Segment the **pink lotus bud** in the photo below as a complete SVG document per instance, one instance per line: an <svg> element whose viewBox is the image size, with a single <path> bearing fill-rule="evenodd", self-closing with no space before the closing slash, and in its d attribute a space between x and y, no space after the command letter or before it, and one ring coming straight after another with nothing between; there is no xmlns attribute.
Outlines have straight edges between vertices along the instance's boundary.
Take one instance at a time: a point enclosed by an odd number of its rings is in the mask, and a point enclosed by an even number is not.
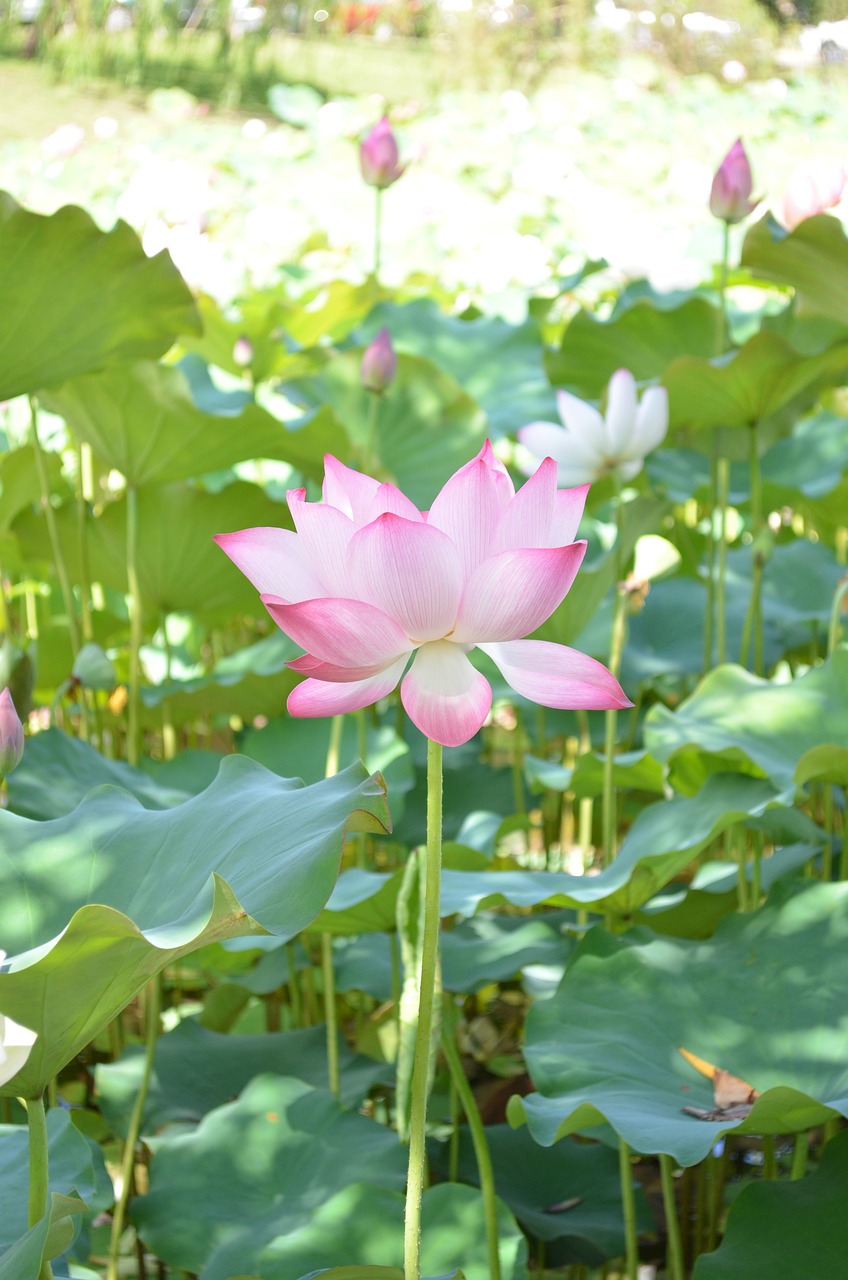
<svg viewBox="0 0 848 1280"><path fill-rule="evenodd" d="M0 778L5 777L15 769L22 759L24 748L24 739L23 728L8 688L4 688L0 696Z"/></svg>
<svg viewBox="0 0 848 1280"><path fill-rule="evenodd" d="M803 221L837 205L841 201L848 175L843 163L829 160L814 160L796 169L789 179L778 213L779 220L786 229L791 231Z"/></svg>
<svg viewBox="0 0 848 1280"><path fill-rule="evenodd" d="M758 201L751 199L753 184L751 168L742 142L739 138L733 145L718 168L713 180L709 202L710 211L717 218L731 225L740 222L755 208Z"/></svg>
<svg viewBox="0 0 848 1280"><path fill-rule="evenodd" d="M234 344L232 356L234 362L238 367L243 368L247 367L252 363L254 356L254 351L253 346L248 338L241 334L236 340Z"/></svg>
<svg viewBox="0 0 848 1280"><path fill-rule="evenodd" d="M387 118L385 114L360 142L359 154L361 170L364 181L369 185L382 189L389 187L403 174L405 167L399 163L398 145Z"/></svg>
<svg viewBox="0 0 848 1280"><path fill-rule="evenodd" d="M376 393L383 393L395 379L397 367L397 359L388 329L384 327L364 351L360 369L361 382L365 388Z"/></svg>

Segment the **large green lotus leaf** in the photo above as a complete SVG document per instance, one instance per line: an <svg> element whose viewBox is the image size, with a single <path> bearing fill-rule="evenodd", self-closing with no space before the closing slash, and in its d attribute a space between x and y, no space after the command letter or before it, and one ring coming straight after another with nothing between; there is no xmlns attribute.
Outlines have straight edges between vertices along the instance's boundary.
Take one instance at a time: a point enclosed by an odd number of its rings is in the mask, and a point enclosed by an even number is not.
<svg viewBox="0 0 848 1280"><path fill-rule="evenodd" d="M282 631L276 631L244 649L220 658L210 670L204 674L178 678L142 688L143 723L160 727L165 701L171 723L177 726L195 720L200 716L238 716L247 724L258 716L283 715L287 697L300 678L286 668L286 663L302 651ZM306 778L304 770L295 762L293 771Z"/></svg>
<svg viewBox="0 0 848 1280"><path fill-rule="evenodd" d="M528 965L564 966L573 944L563 931L565 920L574 920L565 913L550 912L526 918L482 914L443 932L441 938L442 983L445 989L457 992L473 992L491 983L513 980ZM337 938L334 949L336 983L338 990L361 990L381 1002L391 998L393 988L390 938L384 932L372 932L352 939Z"/></svg>
<svg viewBox="0 0 848 1280"><path fill-rule="evenodd" d="M279 1233L258 1248L247 1229L216 1251L203 1272L204 1280L227 1280L246 1256L265 1280L295 1280L344 1262L346 1275L340 1271L338 1280L359 1280L355 1266L373 1264L403 1266L403 1198L398 1192L357 1180L322 1203L302 1226ZM482 1200L478 1190L461 1184L442 1183L425 1191L422 1206L421 1273L447 1280L456 1275L466 1280L490 1280ZM500 1201L497 1205L499 1252L503 1280L527 1280L527 1243L510 1212ZM363 1280L373 1280L366 1270Z"/></svg>
<svg viewBox="0 0 848 1280"><path fill-rule="evenodd" d="M18 513L40 500L41 488L33 447L25 446L0 455L0 530L5 532ZM67 487L62 478L61 460L57 454L51 452L44 456L50 493L67 492Z"/></svg>
<svg viewBox="0 0 848 1280"><path fill-rule="evenodd" d="M824 834L788 805L794 790L779 795L768 781L738 773L715 773L708 777L698 794L655 803L639 813L611 865L595 876L580 876L559 872L516 870L493 871L444 869L442 876L441 915L470 917L483 908L507 904L525 909L542 905L604 911L626 916L634 912L674 878L721 833L741 821L763 826L775 841L813 837L817 849ZM350 868L340 876L332 895L315 927L332 932L367 932L391 927L401 872L390 875Z"/></svg>
<svg viewBox="0 0 848 1280"><path fill-rule="evenodd" d="M103 371L72 378L40 398L45 407L65 419L78 439L88 442L102 461L123 474L129 484L137 486L175 481L226 468L246 459L267 458L301 464L310 435L309 428L293 432L250 398L225 412L206 411L196 404L189 382L181 368L148 361L116 365ZM316 449L311 472L321 476L323 454ZM287 448L291 438L295 448Z"/></svg>
<svg viewBox="0 0 848 1280"><path fill-rule="evenodd" d="M420 507L427 509L445 481L480 449L485 437L486 421L483 411L448 374L426 359L402 354L398 358L396 379L384 395L377 397L362 386L360 373L361 351L339 353L318 377L284 387L287 394L297 394L313 406L330 406L359 450L367 449L370 413L376 413L374 468L393 481Z"/></svg>
<svg viewBox="0 0 848 1280"><path fill-rule="evenodd" d="M204 944L244 933L273 933L289 938L309 924L326 902L336 878L345 833L350 827L385 830L388 820L382 783L357 766L313 787L281 779L242 757L227 757L211 787L174 809L146 811L135 798L110 786L97 789L69 816L41 823L0 811L0 934L11 957L0 977L0 1010L39 1034L26 1066L1 1089L4 1093L32 1096L167 964Z"/></svg>
<svg viewBox="0 0 848 1280"><path fill-rule="evenodd" d="M748 859L742 869L737 862L710 862L701 864L688 884L673 882L642 907L634 916L635 924L648 924L655 934L693 939L705 939L712 936L721 919L738 909L740 873L749 886L754 878L754 859ZM761 893L767 894L775 883L784 876L799 872L819 851L820 845L799 842L781 847L759 863L759 881Z"/></svg>
<svg viewBox="0 0 848 1280"><path fill-rule="evenodd" d="M163 612L193 612L204 616L241 613L263 614L264 608L255 589L212 540L215 534L256 526L290 526L287 507L268 498L258 486L239 481L214 494L181 483L145 486L138 491L139 546L138 551L138 573L144 606L159 618ZM89 530L88 545L91 578L124 593L127 588L126 553L126 500L111 502ZM26 512L14 522L14 531L27 558L50 562L49 544L43 518ZM76 508L68 503L55 512L69 575L75 582L80 580L79 543Z"/></svg>
<svg viewBox="0 0 848 1280"><path fill-rule="evenodd" d="M100 1146L81 1134L74 1126L68 1111L55 1107L49 1110L46 1118L49 1154L49 1186L51 1191L64 1195L74 1191L85 1201L90 1214L95 1214L110 1207L114 1199L114 1193ZM28 1166L28 1133L25 1125L2 1125L0 1129L0 1251L9 1247L28 1229L28 1180L22 1173Z"/></svg>
<svg viewBox="0 0 848 1280"><path fill-rule="evenodd" d="M110 232L102 232L83 209L69 205L46 217L22 208L7 193L0 193L0 292L5 300L0 342L0 401L38 390L118 360L162 356L179 334L199 331L199 321L190 293L166 251L148 259L135 232L120 220Z"/></svg>
<svg viewBox="0 0 848 1280"><path fill-rule="evenodd" d="M289 716L272 721L265 728L248 730L241 744L241 752L285 777L295 773L308 781L317 781L325 776L331 729L331 719L297 719ZM384 777L392 800L392 818L396 821L402 816L402 797L411 790L415 780L408 746L388 724L375 728L369 725L366 731L365 761L370 770L379 770ZM337 763L342 767L360 758L359 732L355 717L345 716Z"/></svg>
<svg viewBox="0 0 848 1280"><path fill-rule="evenodd" d="M73 1220L85 1211L86 1205L78 1196L51 1192L49 1210L38 1222L15 1241L0 1257L0 1280L35 1280L41 1273L43 1263L59 1257L73 1242L76 1228ZM82 1268L74 1267L74 1276L93 1277L94 1273ZM60 1277L67 1274L66 1266L60 1263L53 1273Z"/></svg>
<svg viewBox="0 0 848 1280"><path fill-rule="evenodd" d="M848 323L848 244L842 224L837 218L822 214L805 220L789 233L768 214L748 230L742 247L741 264L763 278L795 287L799 310Z"/></svg>
<svg viewBox="0 0 848 1280"><path fill-rule="evenodd" d="M192 1132L154 1139L149 1194L134 1200L133 1216L144 1242L168 1263L196 1272L206 1267L215 1251L238 1237L242 1248L236 1273L250 1272L265 1243L307 1224L330 1197L354 1181L364 1179L386 1189L401 1190L405 1180L406 1154L393 1131L354 1112L345 1111L328 1091L313 1088L298 1079L261 1075L254 1078L237 1100L209 1112ZM343 1254L336 1261L350 1261Z"/></svg>
<svg viewBox="0 0 848 1280"><path fill-rule="evenodd" d="M609 320L601 321L585 310L578 312L565 331L560 350L546 354L545 363L551 382L570 387L584 395L597 398L601 395L613 373L620 367L628 368L638 381L659 378L675 358L685 356L711 357L721 348L722 322L719 309L704 298L696 297L664 306L659 299L641 299L615 312Z"/></svg>
<svg viewBox="0 0 848 1280"><path fill-rule="evenodd" d="M685 1165L702 1160L723 1132L788 1133L812 1127L837 1112L848 1115L848 1071L844 1051L848 986L848 885L782 880L758 913L727 917L707 943L655 938L640 928L618 939L597 926L577 948L556 995L530 1009L524 1053L535 1085L543 1092L511 1101L507 1117L515 1125L525 1118L534 1138L543 1145L606 1119L637 1152L666 1152ZM744 1080L762 1093L746 1119L703 1120L683 1113L684 1106L713 1110L712 1085L679 1054L680 1047Z"/></svg>
<svg viewBox="0 0 848 1280"><path fill-rule="evenodd" d="M810 748L830 743L840 747L848 746L848 650L837 650L825 663L788 683L769 682L735 666L723 666L708 674L695 692L674 711L658 705L650 710L645 722L644 737L646 748L658 759L678 767L686 755L702 753L744 754L779 787L791 787L798 762Z"/></svg>
<svg viewBox="0 0 848 1280"><path fill-rule="evenodd" d="M496 316L480 316L470 320L448 315L430 298L420 298L403 304L381 303L370 314L356 336L363 342L370 342L382 327L387 327L396 350L425 357L450 375L486 411L492 436L498 437L514 432L519 426L534 420L558 421L555 396L543 368L542 345L537 326L529 321L515 326Z"/></svg>
<svg viewBox="0 0 848 1280"><path fill-rule="evenodd" d="M773 491L790 495L799 491L811 499L820 498L832 492L848 469L848 421L825 409L798 424L790 437L775 442L762 458L761 467L766 494L770 496Z"/></svg>
<svg viewBox="0 0 848 1280"><path fill-rule="evenodd" d="M170 1124L196 1125L206 1113L236 1097L256 1074L291 1076L321 1088L329 1088L326 1055L326 1028L322 1025L299 1030L259 1035L229 1035L209 1030L191 1018L157 1040L153 1076L141 1124L141 1133L150 1134ZM142 1046L133 1046L116 1061L98 1065L95 1073L98 1102L113 1132L125 1136L142 1075L144 1058ZM358 1106L375 1083L386 1080L386 1065L354 1054L339 1036L341 1099L345 1106Z"/></svg>
<svg viewBox="0 0 848 1280"><path fill-rule="evenodd" d="M559 763L541 759L530 754L524 756L524 768L529 783L536 790L548 789L559 792L572 791L577 797L597 797L603 793L604 758L590 751L579 757L572 769ZM615 758L613 773L615 786L619 789L628 789L660 794L664 793L664 777L662 765L643 749L619 754Z"/></svg>
<svg viewBox="0 0 848 1280"><path fill-rule="evenodd" d="M848 368L848 343L842 341L822 353L799 355L786 340L771 332L757 332L739 350L715 360L688 355L679 357L666 369L663 380L669 391L670 426L692 428L751 427L778 411L804 393L812 394L820 380L836 378Z"/></svg>
<svg viewBox="0 0 848 1280"><path fill-rule="evenodd" d="M506 1125L486 1126L486 1138L493 1165L497 1193L513 1212L523 1227L539 1240L564 1242L569 1246L567 1259L598 1267L609 1258L620 1256L625 1251L618 1154L607 1146L564 1141L546 1149L539 1146L525 1128L515 1130ZM466 1126L460 1128L458 1174L463 1180L478 1184L479 1176L469 1131ZM648 1232L654 1228L653 1219L640 1187L636 1192L638 1229ZM429 1149L433 1163L443 1177L448 1173L448 1143L431 1143ZM568 1208L556 1208L573 1200L579 1201Z"/></svg>
<svg viewBox="0 0 848 1280"><path fill-rule="evenodd" d="M699 1256L693 1272L693 1280L737 1280L744 1276L768 1276L770 1280L808 1280L812 1277L842 1276L848 1267L848 1244L844 1227L844 1208L848 1194L848 1132L842 1131L827 1144L820 1165L804 1180L787 1182L763 1181L748 1184L732 1204L723 1242L715 1252Z"/></svg>
<svg viewBox="0 0 848 1280"><path fill-rule="evenodd" d="M95 786L110 784L123 788L138 799L148 809L163 809L184 802L194 792L158 784L142 771L122 761L109 760L88 744L57 729L52 728L27 738L23 760L7 781L10 809L23 816L40 820L57 818L71 812Z"/></svg>

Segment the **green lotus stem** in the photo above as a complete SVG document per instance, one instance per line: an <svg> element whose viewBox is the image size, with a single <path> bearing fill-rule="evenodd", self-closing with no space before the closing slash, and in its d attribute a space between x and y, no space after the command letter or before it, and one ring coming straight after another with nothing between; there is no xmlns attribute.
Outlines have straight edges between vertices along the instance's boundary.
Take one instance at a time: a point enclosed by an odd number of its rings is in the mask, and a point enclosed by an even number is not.
<svg viewBox="0 0 848 1280"><path fill-rule="evenodd" d="M368 770L367 721L365 711L360 710L354 713L357 727L357 748L360 759ZM368 837L366 833L362 832L355 835L355 842L356 866L363 869L367 867L368 856Z"/></svg>
<svg viewBox="0 0 848 1280"><path fill-rule="evenodd" d="M368 394L368 408L366 426L366 442L361 454L361 471L365 474L371 475L375 460L376 450L377 426L378 422L381 393L369 389Z"/></svg>
<svg viewBox="0 0 848 1280"><path fill-rule="evenodd" d="M38 434L37 419L37 407L34 399L29 396L31 436L38 478L42 508L44 513L52 555L67 615L70 640L74 657L78 654L80 646L79 631L76 618L73 592L63 553L54 510L50 500L50 490L45 458Z"/></svg>
<svg viewBox="0 0 848 1280"><path fill-rule="evenodd" d="M639 1258L634 1189L630 1147L623 1139L619 1137L619 1164L626 1253L625 1251L626 1266L625 1273L628 1280L638 1280L638 1270Z"/></svg>
<svg viewBox="0 0 848 1280"><path fill-rule="evenodd" d="M460 1102L455 1082L452 1075L449 1082L449 1118L451 1128L450 1132L448 1156L448 1181L454 1183L458 1181L459 1171L459 1128Z"/></svg>
<svg viewBox="0 0 848 1280"><path fill-rule="evenodd" d="M321 936L321 950L327 1050L329 1089L336 1097L340 1099L340 1087L337 1016L332 944L332 935L324 931Z"/></svg>
<svg viewBox="0 0 848 1280"><path fill-rule="evenodd" d="M762 489L756 423L751 428L749 455L752 550L752 573L751 592L745 618L740 655L740 665L746 665L752 634L753 638L753 661L752 668L755 674L763 674L763 639L761 602L763 569L762 551L758 546L758 538L762 524Z"/></svg>
<svg viewBox="0 0 848 1280"><path fill-rule="evenodd" d="M142 1076L131 1114L124 1149L121 1170L121 1190L113 1212L106 1280L118 1280L120 1243L133 1181L135 1154L151 1080L156 1046L160 1028L161 983L158 977L149 982L146 989L146 1011L145 1052Z"/></svg>
<svg viewBox="0 0 848 1280"><path fill-rule="evenodd" d="M776 1156L775 1141L774 1135L769 1134L762 1136L763 1153L763 1178L766 1180L776 1180L778 1176L778 1168Z"/></svg>
<svg viewBox="0 0 848 1280"><path fill-rule="evenodd" d="M726 618L727 516L729 489L729 460L721 454L721 436L717 431L717 448L719 452L717 463L717 480L716 507L718 515L717 535L718 539L717 573L715 584L715 611L716 657L719 666L727 661Z"/></svg>
<svg viewBox="0 0 848 1280"><path fill-rule="evenodd" d="M704 1161L696 1167L696 1191L695 1218L692 1241L692 1259L696 1259L703 1249L706 1222L708 1214L706 1178Z"/></svg>
<svg viewBox="0 0 848 1280"><path fill-rule="evenodd" d="M592 834L594 811L594 799L590 796L579 799L578 805L578 830L577 841L582 854L584 865L587 863L589 851L592 845ZM575 713L580 733L577 758L592 751L591 737L588 716L585 710L579 708Z"/></svg>
<svg viewBox="0 0 848 1280"><path fill-rule="evenodd" d="M89 592L89 583L90 577L87 533L89 510L88 503L91 490L91 447L81 442L77 449L78 484L77 497L78 532L80 559L80 598L82 638L86 643L93 640Z"/></svg>
<svg viewBox="0 0 848 1280"><path fill-rule="evenodd" d="M667 1234L667 1258L666 1269L668 1280L685 1280L683 1253L677 1210L673 1177L673 1162L670 1156L664 1153L659 1155L663 1201Z"/></svg>
<svg viewBox="0 0 848 1280"><path fill-rule="evenodd" d="M335 777L339 770L340 752L344 722L344 716L340 714L332 717L330 729L330 736L325 768L325 778Z"/></svg>
<svg viewBox="0 0 848 1280"><path fill-rule="evenodd" d="M418 1016L411 1093L409 1133L409 1152L404 1231L404 1280L420 1280L420 1248L421 1212L426 1162L425 1141L429 1062L439 945L443 778L442 769L443 747L432 740L428 740L427 799L427 839L424 866L424 916L421 940L421 967Z"/></svg>
<svg viewBox="0 0 848 1280"><path fill-rule="evenodd" d="M712 441L710 464L710 519L704 627L703 669L705 674L711 669L713 660L714 622L716 587L717 542L715 524L718 487L718 466L719 462L718 433L714 432Z"/></svg>
<svg viewBox="0 0 848 1280"><path fill-rule="evenodd" d="M761 831L754 831L752 837L752 873L751 898L751 909L755 910L759 907L762 893L761 886L761 870L763 847L763 837Z"/></svg>
<svg viewBox="0 0 848 1280"><path fill-rule="evenodd" d="M617 733L617 708L605 711L605 749L603 773L602 816L602 844L604 865L608 865L615 858L617 829L616 796L614 781L614 757ZM626 626L627 595L620 582L624 567L622 557L623 525L621 490L619 479L615 477L616 538L613 554L614 582L614 608L610 652L608 666L613 676L618 677L624 645Z"/></svg>
<svg viewBox="0 0 848 1280"><path fill-rule="evenodd" d="M809 1146L809 1131L803 1131L795 1136L790 1176L791 1181L799 1181L805 1176Z"/></svg>
<svg viewBox="0 0 848 1280"><path fill-rule="evenodd" d="M291 1016L295 1027L299 1028L303 1026L301 994L299 985L294 941L289 941L285 945L289 973L287 982L291 1011Z"/></svg>
<svg viewBox="0 0 848 1280"><path fill-rule="evenodd" d="M19 1099L26 1111L29 1137L29 1172L28 1227L34 1227L49 1211L48 1139L43 1094L36 1098ZM38 1280L52 1280L52 1270L48 1261L43 1260Z"/></svg>
<svg viewBox="0 0 848 1280"><path fill-rule="evenodd" d="M375 283L378 283L381 266L382 240L382 206L383 190L379 186L375 188L374 246L373 267L373 275Z"/></svg>
<svg viewBox="0 0 848 1280"><path fill-rule="evenodd" d="M484 1126L473 1092L466 1076L456 1047L453 999L452 993L445 992L443 999L444 1018L442 1028L442 1046L449 1070L452 1084L456 1090L469 1127L476 1158L483 1202L487 1247L489 1280L501 1280L497 1207L494 1174Z"/></svg>
<svg viewBox="0 0 848 1280"><path fill-rule="evenodd" d="M127 749L127 760L132 765L138 765L140 749L140 652L142 640L142 603L137 564L138 548L138 495L135 486L128 485L126 491L126 560L130 630Z"/></svg>
<svg viewBox="0 0 848 1280"><path fill-rule="evenodd" d="M515 707L515 726L512 732L511 770L513 790L513 802L516 814L525 815L526 810L524 794L523 757L523 733L520 712Z"/></svg>
<svg viewBox="0 0 848 1280"><path fill-rule="evenodd" d="M389 934L391 966L391 993L397 1037L397 1053L399 1053L401 1028L401 1011L400 1007L402 986L400 946L397 929L393 929Z"/></svg>
<svg viewBox="0 0 848 1280"><path fill-rule="evenodd" d="M730 337L727 304L727 286L729 263L729 240L730 236L729 223L723 221L723 235L722 256L720 266L719 288L721 315L720 349L718 353L720 356L730 345Z"/></svg>
<svg viewBox="0 0 848 1280"><path fill-rule="evenodd" d="M839 586L835 594L831 610L828 633L828 655L832 654L839 645L842 630L841 621L842 605L848 595L848 575Z"/></svg>

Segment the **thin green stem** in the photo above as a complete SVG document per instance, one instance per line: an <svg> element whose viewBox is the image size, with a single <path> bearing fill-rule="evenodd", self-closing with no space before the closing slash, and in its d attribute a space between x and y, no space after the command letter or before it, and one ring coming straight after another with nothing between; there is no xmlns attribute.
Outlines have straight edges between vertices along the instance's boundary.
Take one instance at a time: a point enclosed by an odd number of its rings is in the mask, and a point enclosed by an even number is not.
<svg viewBox="0 0 848 1280"><path fill-rule="evenodd" d="M718 487L718 433L714 432L712 441L710 464L710 490L708 555L704 628L703 670L705 674L711 669L713 660L715 595L716 581L717 543L715 521Z"/></svg>
<svg viewBox="0 0 848 1280"><path fill-rule="evenodd" d="M285 947L288 966L288 974L287 985L289 994L290 1012L294 1027L299 1028L303 1026L303 1015L301 993L298 977L297 960L295 944L293 940L286 943Z"/></svg>
<svg viewBox="0 0 848 1280"><path fill-rule="evenodd" d="M766 1180L776 1180L778 1176L778 1169L774 1135L770 1134L762 1136L763 1152L763 1178Z"/></svg>
<svg viewBox="0 0 848 1280"><path fill-rule="evenodd" d="M38 477L42 509L44 514L54 563L61 590L68 621L69 635L74 658L78 655L80 646L79 629L75 612L75 604L70 579L64 557L55 514L51 501L50 489L45 456L39 439L37 421L37 410L35 401L31 396L29 399L30 409L31 438Z"/></svg>
<svg viewBox="0 0 848 1280"><path fill-rule="evenodd" d="M361 454L361 472L370 475L375 463L376 453L377 430L381 393L369 389L368 394L368 409L366 427L366 439L364 448Z"/></svg>
<svg viewBox="0 0 848 1280"><path fill-rule="evenodd" d="M723 222L723 235L722 256L720 266L719 291L720 297L721 317L720 354L729 348L730 342L730 337L727 304L727 285L729 262L729 248L730 230L728 222Z"/></svg>
<svg viewBox="0 0 848 1280"><path fill-rule="evenodd" d="M162 723L163 757L166 761L174 758L177 750L177 740L171 714L170 699L165 697L162 702ZM170 684L172 673L172 662L173 658L172 649L168 632L168 612L163 612L161 622L165 660L165 669L164 678L166 684Z"/></svg>
<svg viewBox="0 0 848 1280"><path fill-rule="evenodd" d="M373 274L375 283L379 283L379 278L381 266L382 242L382 208L383 190L379 187L375 187L374 247L374 261Z"/></svg>
<svg viewBox="0 0 848 1280"><path fill-rule="evenodd" d="M325 767L325 778L335 777L339 769L340 752L344 723L344 717L341 713L332 717L330 729L330 736Z"/></svg>
<svg viewBox="0 0 848 1280"><path fill-rule="evenodd" d="M427 832L424 901L424 920L421 941L421 973L410 1112L408 1177L407 1182L404 1236L404 1280L420 1280L420 1247L421 1213L426 1161L425 1141L428 1075L439 945L443 775L442 770L443 747L428 739L427 806Z"/></svg>
<svg viewBox="0 0 848 1280"><path fill-rule="evenodd" d="M752 547L752 568L751 591L744 625L739 665L746 665L752 635L753 639L753 659L752 668L755 674L763 674L763 647L762 604L763 552L760 543L760 535L762 527L762 487L756 423L750 427L749 457L751 525Z"/></svg>
<svg viewBox="0 0 848 1280"><path fill-rule="evenodd" d="M132 1187L137 1143L140 1132L152 1074L155 1051L160 1028L160 978L155 978L148 983L146 990L146 1018L145 1055L142 1076L131 1114L124 1149L121 1172L121 1190L113 1212L106 1280L118 1280L120 1243Z"/></svg>
<svg viewBox="0 0 848 1280"><path fill-rule="evenodd" d="M627 597L621 582L624 570L622 550L623 536L623 515L620 481L614 476L615 492L616 538L613 553L614 585L614 606L609 661L608 666L613 676L617 677L620 669L625 637ZM605 750L603 770L602 815L602 844L604 865L608 865L615 858L617 829L616 796L614 781L615 750L617 735L617 708L605 712Z"/></svg>
<svg viewBox="0 0 848 1280"><path fill-rule="evenodd" d="M659 1160L664 1210L667 1235L667 1254L666 1271L668 1280L685 1280L685 1274L682 1243L679 1225L673 1176L673 1160L668 1154L659 1154Z"/></svg>
<svg viewBox="0 0 848 1280"><path fill-rule="evenodd" d="M28 1226L32 1227L44 1217L48 1210L49 1185L48 1168L48 1144L44 1098L42 1094L38 1098L19 1099L25 1109L27 1116L29 1139L29 1177Z"/></svg>
<svg viewBox="0 0 848 1280"><path fill-rule="evenodd" d="M524 788L523 757L523 729L520 711L515 707L515 726L512 733L511 768L513 791L513 802L515 813L521 815L526 815Z"/></svg>
<svg viewBox="0 0 848 1280"><path fill-rule="evenodd" d="M466 1076L456 1047L453 996L450 992L445 992L443 999L442 1046L453 1085L457 1092L469 1127L476 1158L483 1202L487 1247L489 1280L500 1280L501 1273L500 1266L497 1207L494 1174L483 1122L472 1089Z"/></svg>
<svg viewBox="0 0 848 1280"><path fill-rule="evenodd" d="M626 1252L626 1280L638 1280L638 1267L639 1259L634 1188L630 1146L619 1137L619 1165Z"/></svg>
<svg viewBox="0 0 848 1280"><path fill-rule="evenodd" d="M830 616L828 634L828 655L832 654L840 643L842 627L841 622L841 615L843 603L848 595L848 577L846 577L835 593Z"/></svg>
<svg viewBox="0 0 848 1280"><path fill-rule="evenodd" d="M805 1176L809 1146L809 1131L804 1131L796 1135L794 1145L790 1175L791 1181L799 1181Z"/></svg>
<svg viewBox="0 0 848 1280"><path fill-rule="evenodd" d="M752 874L751 897L751 907L753 911L759 907L762 893L761 884L761 870L763 847L763 833L755 830L752 834Z"/></svg>
<svg viewBox="0 0 848 1280"><path fill-rule="evenodd" d="M142 600L137 566L138 546L138 497L136 487L128 484L126 492L126 560L130 630L127 749L127 761L134 766L138 763L140 748L140 654L143 630Z"/></svg>
<svg viewBox="0 0 848 1280"><path fill-rule="evenodd" d="M324 1006L325 1016L329 1089L340 1100L340 1086L338 1032L332 942L332 935L324 931L321 936L321 946Z"/></svg>
<svg viewBox="0 0 848 1280"><path fill-rule="evenodd" d="M718 518L716 533L718 540L717 573L715 584L715 614L716 658L718 665L725 664L727 657L726 617L727 516L729 493L729 460L721 454L721 432L716 432L718 449L716 506Z"/></svg>

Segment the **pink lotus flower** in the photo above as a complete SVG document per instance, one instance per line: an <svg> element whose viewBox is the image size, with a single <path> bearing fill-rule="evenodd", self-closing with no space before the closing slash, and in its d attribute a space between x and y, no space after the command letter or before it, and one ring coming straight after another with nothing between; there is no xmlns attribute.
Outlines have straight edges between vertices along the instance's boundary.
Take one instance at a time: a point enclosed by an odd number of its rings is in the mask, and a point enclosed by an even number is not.
<svg viewBox="0 0 848 1280"><path fill-rule="evenodd" d="M360 142L359 154L361 171L364 181L369 185L382 189L389 187L402 176L406 166L399 164L399 154L397 142L388 119L385 114Z"/></svg>
<svg viewBox="0 0 848 1280"><path fill-rule="evenodd" d="M844 165L840 162L828 160L813 160L795 170L789 180L778 211L779 222L790 232L803 221L839 204L842 198L848 176Z"/></svg>
<svg viewBox="0 0 848 1280"><path fill-rule="evenodd" d="M750 164L741 139L737 139L721 163L713 179L709 202L710 211L717 218L731 225L740 222L756 207L758 200L752 200L753 179Z"/></svg>
<svg viewBox="0 0 848 1280"><path fill-rule="evenodd" d="M362 383L365 388L379 394L385 391L395 379L397 368L397 359L388 329L383 327L364 351L360 369Z"/></svg>
<svg viewBox="0 0 848 1280"><path fill-rule="evenodd" d="M361 709L388 695L401 681L401 699L409 717L424 734L445 746L462 745L481 728L490 710L493 690L466 655L477 646L489 656L517 694L552 708L607 709L631 705L616 680L602 664L579 652L555 643L523 639L542 624L566 596L584 556L586 543L574 541L588 486L557 492L555 462L549 458L518 492L487 441L479 455L449 478L427 513L422 513L394 486L349 469L331 455L326 457L322 502L307 503L304 490L292 490L287 496L296 531L259 527L217 536L216 541L261 593L262 600L275 622L307 652L288 666L308 677L289 695L288 710L294 716L318 717Z"/></svg>

